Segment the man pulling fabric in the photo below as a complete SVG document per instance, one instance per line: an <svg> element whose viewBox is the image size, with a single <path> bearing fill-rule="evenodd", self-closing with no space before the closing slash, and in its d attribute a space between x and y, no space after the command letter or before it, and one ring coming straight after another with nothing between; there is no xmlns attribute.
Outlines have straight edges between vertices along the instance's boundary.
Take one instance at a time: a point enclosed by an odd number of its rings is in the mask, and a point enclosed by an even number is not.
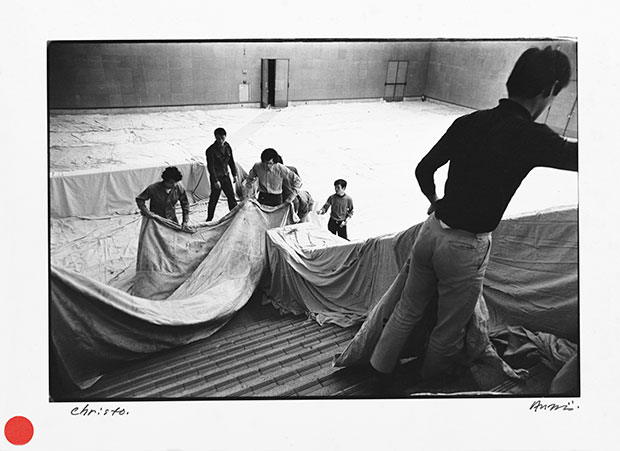
<svg viewBox="0 0 620 451"><path fill-rule="evenodd" d="M548 127L535 121L569 82L571 67L566 55L550 47L529 49L520 56L507 81L508 98L500 100L495 108L475 112L457 119L438 142L419 163L415 172L421 191L430 201L429 216L423 225L413 246L410 267L403 293L385 327L370 359L371 366L377 371L379 387L387 389L393 382L392 376L410 333L419 325L427 306L434 302L438 305L437 321L431 332L419 375L423 380L448 372L460 363L466 326L482 293L483 283L491 247L491 233L497 226L511 199L522 181L533 168L541 166L577 172L578 158L578 145L558 135ZM439 199L435 192L434 173L449 161L450 165L443 198Z"/></svg>

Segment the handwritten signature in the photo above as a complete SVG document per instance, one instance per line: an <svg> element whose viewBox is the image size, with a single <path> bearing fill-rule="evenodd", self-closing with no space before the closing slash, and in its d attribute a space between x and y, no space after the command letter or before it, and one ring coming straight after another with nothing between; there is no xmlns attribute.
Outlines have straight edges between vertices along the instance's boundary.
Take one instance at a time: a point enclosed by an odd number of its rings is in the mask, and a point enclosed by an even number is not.
<svg viewBox="0 0 620 451"><path fill-rule="evenodd" d="M129 411L119 407L113 408L105 408L101 407L97 408L91 408L89 404L87 404L81 408L79 407L74 407L70 412L72 416L121 416L128 415Z"/></svg>
<svg viewBox="0 0 620 451"><path fill-rule="evenodd" d="M541 411L573 411L579 408L579 406L574 404L574 401L570 401L565 404L549 403L546 404L541 402L540 400L535 400L530 406L529 410L532 410L536 412Z"/></svg>

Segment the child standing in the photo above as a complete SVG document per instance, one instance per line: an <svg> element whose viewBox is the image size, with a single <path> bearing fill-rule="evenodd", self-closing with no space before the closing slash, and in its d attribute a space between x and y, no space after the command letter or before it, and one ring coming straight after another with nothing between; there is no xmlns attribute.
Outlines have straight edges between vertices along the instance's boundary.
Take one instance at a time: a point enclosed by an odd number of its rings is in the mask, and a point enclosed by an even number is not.
<svg viewBox="0 0 620 451"><path fill-rule="evenodd" d="M328 224L328 230L334 234L348 240L346 224L353 214L353 202L351 197L345 193L347 183L344 179L339 179L334 182L335 193L328 198L325 204L317 213L323 215L331 206L331 212Z"/></svg>

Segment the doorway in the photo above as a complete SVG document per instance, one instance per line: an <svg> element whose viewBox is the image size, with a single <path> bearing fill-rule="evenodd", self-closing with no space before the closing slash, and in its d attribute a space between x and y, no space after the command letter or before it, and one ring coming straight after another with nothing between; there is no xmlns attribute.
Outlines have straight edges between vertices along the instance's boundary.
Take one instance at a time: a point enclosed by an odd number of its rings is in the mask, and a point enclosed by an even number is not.
<svg viewBox="0 0 620 451"><path fill-rule="evenodd" d="M267 108L268 106L277 107L285 107L288 105L289 71L289 59L261 59L262 68L261 73L261 108Z"/></svg>
<svg viewBox="0 0 620 451"><path fill-rule="evenodd" d="M389 61L388 64L387 77L385 87L384 99L387 101L402 101L404 97L407 75L408 61Z"/></svg>

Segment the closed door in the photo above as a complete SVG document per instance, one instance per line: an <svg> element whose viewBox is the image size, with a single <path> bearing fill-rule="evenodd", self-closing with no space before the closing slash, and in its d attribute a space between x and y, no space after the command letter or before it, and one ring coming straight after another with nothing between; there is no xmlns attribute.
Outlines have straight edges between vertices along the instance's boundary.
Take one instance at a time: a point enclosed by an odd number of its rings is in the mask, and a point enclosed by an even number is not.
<svg viewBox="0 0 620 451"><path fill-rule="evenodd" d="M385 101L402 101L404 97L407 75L408 61L389 61L388 64L384 96Z"/></svg>

